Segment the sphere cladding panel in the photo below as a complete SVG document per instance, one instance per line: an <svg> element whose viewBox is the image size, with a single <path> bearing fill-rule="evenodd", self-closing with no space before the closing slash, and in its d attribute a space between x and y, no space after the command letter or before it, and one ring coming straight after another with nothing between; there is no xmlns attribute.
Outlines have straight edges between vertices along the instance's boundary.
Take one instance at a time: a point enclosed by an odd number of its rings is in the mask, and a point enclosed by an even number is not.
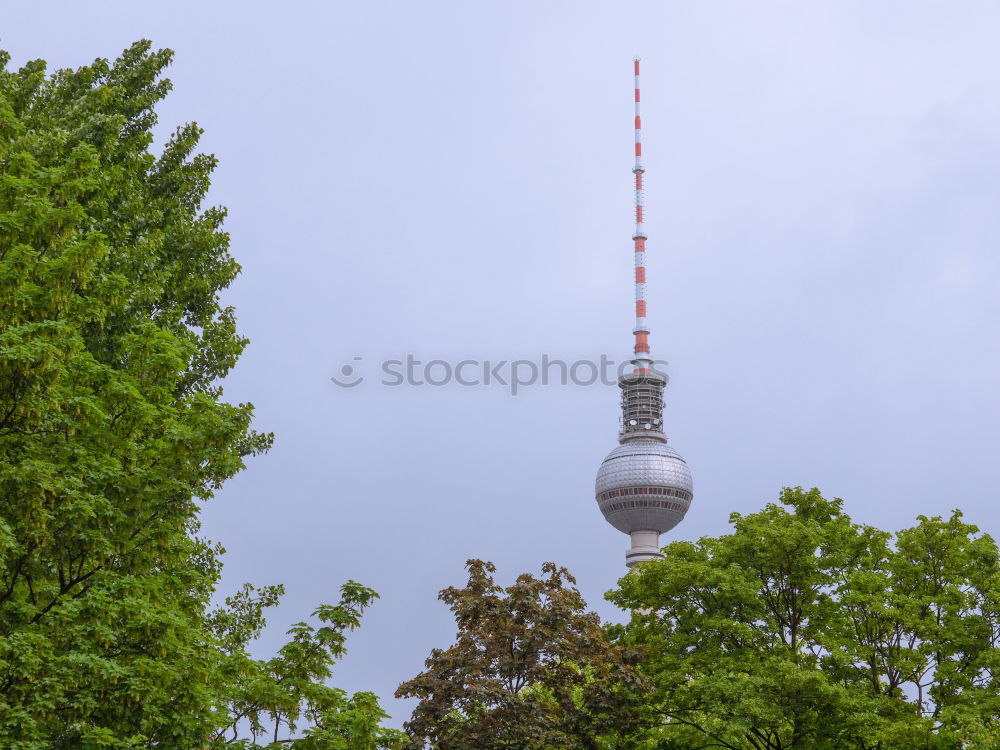
<svg viewBox="0 0 1000 750"><path fill-rule="evenodd" d="M668 445L658 440L630 440L614 449L605 459L598 472L595 489L600 509L609 523L624 533L642 530L653 530L663 533L672 528L683 519L693 494L693 483L690 471L684 459ZM601 494L616 490L621 491L639 487L665 488L686 493L684 499L671 493L664 497L626 493L601 501ZM648 506L658 505L662 507L621 507L631 501L638 501Z"/></svg>

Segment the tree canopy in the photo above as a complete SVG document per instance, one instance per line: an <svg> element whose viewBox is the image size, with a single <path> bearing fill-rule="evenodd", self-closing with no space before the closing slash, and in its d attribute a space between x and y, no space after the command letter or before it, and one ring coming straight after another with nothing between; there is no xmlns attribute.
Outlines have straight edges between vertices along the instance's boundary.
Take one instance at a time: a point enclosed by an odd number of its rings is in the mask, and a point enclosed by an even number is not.
<svg viewBox="0 0 1000 750"><path fill-rule="evenodd" d="M630 663L630 655L621 647L609 642L596 614L588 611L571 574L549 562L543 565L541 578L523 573L506 589L495 582L493 564L477 560L468 561L469 580L465 588L446 587L438 597L453 611L458 629L455 643L446 650L434 649L425 663L426 671L400 686L396 696L420 699L406 728L412 737L411 748L433 747L441 750L567 748L611 748L613 738L627 736L639 721L639 691L643 683Z"/></svg>
<svg viewBox="0 0 1000 750"><path fill-rule="evenodd" d="M234 311L221 303L220 294L240 272L222 227L225 209L203 206L216 160L196 151L201 131L193 122L177 128L158 154L152 153L155 107L171 88L162 74L173 54L139 41L114 60L49 74L42 60L8 71L9 56L0 52L0 621L0 744L6 748L203 748L210 738L240 743L224 730L242 721L257 729L265 717L287 733L304 719L302 747L380 747L400 736L361 726L384 717L371 695L346 696L322 684L343 648L343 632L352 627L375 593L349 582L339 605L317 608L318 626L299 624L275 659L256 662L246 653L279 589L244 590L213 615L209 602L220 574L220 547L198 537L198 508L254 454L268 449L272 438L251 429L252 405L226 403L219 384L248 342L236 332Z"/></svg>
<svg viewBox="0 0 1000 750"><path fill-rule="evenodd" d="M650 708L659 718L646 736L645 747L676 748L715 747L749 750L860 748L870 750L993 748L1000 746L1000 687L996 680L1000 631L1000 555L994 540L963 521L957 510L948 519L919 517L916 525L893 534L851 521L839 500L827 500L816 490L785 490L779 502L751 515L732 514L732 534L668 545L663 559L638 566L608 598L634 613L630 623L617 631L623 642L642 651L640 670L653 681Z"/></svg>
<svg viewBox="0 0 1000 750"><path fill-rule="evenodd" d="M338 606L321 606L313 613L320 627L304 622L296 623L289 632L292 637L273 658L261 660L250 657L246 649L265 627L264 610L277 604L283 588L275 585L258 590L248 583L208 618L208 627L217 640L215 724L219 726L211 738L211 745L245 748L279 748L291 745L302 750L397 750L407 738L401 731L386 728L380 723L388 717L372 692L352 694L326 684L335 661L345 653L346 632L359 626L364 609L378 596L375 592L352 581L342 587Z"/></svg>

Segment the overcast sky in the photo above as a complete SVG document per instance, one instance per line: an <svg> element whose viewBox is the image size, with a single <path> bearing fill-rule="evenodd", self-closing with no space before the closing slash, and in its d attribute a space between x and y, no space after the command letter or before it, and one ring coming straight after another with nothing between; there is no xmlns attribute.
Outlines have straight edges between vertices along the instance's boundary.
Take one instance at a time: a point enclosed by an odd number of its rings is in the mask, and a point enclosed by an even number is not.
<svg viewBox="0 0 1000 750"><path fill-rule="evenodd" d="M631 168L633 55L643 57L650 325L653 354L671 362L665 428L695 476L695 500L686 520L663 541L725 533L730 511L753 512L788 486L814 486L841 498L855 519L893 529L958 507L985 529L1000 534L998 494L1000 210L1000 4L993 2L476 2L129 2L6 2L0 40L18 65L38 56L61 68L115 55L138 37L175 50L174 91L161 109L161 135L192 119L205 128L203 147L221 159L210 199L229 208L228 231L244 274L226 294L252 344L225 385L228 399L255 403L258 428L276 432L276 445L206 506L204 530L227 547L223 591L247 581L286 584L289 592L264 645L275 647L285 629L353 577L381 592L334 680L342 688L378 691L399 723L409 706L389 699L397 683L418 673L430 648L451 644L453 621L435 593L462 581L468 557L493 559L504 582L551 559L571 569L591 605L608 618L622 616L601 599L622 573L626 539L604 521L593 499L593 475L617 441L617 390L614 386L480 387L381 386L378 363L387 358L511 360L627 358L632 330ZM346 362L366 381L348 390L330 382Z"/></svg>

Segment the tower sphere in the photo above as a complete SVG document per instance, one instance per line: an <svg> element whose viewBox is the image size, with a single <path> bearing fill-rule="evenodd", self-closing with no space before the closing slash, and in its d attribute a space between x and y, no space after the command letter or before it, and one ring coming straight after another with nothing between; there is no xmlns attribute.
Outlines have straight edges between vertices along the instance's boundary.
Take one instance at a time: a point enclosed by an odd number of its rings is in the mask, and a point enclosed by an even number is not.
<svg viewBox="0 0 1000 750"><path fill-rule="evenodd" d="M661 534L673 528L684 518L693 497L693 485L691 473L684 459L663 440L651 438L630 439L611 451L600 466L595 485L596 500L606 520L619 531L629 534L641 531L649 531Z"/></svg>

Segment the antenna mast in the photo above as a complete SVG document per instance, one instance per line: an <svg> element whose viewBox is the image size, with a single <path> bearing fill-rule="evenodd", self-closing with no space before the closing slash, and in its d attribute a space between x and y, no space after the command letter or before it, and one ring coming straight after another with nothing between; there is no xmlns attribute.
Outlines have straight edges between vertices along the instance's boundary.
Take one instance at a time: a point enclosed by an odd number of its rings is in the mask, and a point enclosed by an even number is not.
<svg viewBox="0 0 1000 750"><path fill-rule="evenodd" d="M634 332L635 374L650 374L652 367L648 339L646 287L645 247L646 237L644 225L644 207L642 149L640 105L640 58L634 58L634 75L635 119L634 123L635 143L635 162L633 170L635 177L635 227L633 235L635 266L635 308L636 318Z"/></svg>

